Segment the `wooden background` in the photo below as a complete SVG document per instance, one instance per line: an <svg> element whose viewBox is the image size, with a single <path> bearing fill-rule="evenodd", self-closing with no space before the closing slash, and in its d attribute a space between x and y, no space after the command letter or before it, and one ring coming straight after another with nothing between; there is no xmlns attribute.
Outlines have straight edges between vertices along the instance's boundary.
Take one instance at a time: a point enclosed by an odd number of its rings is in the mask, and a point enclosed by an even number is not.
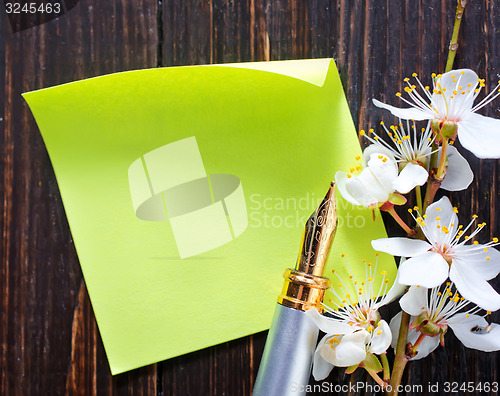
<svg viewBox="0 0 500 396"><path fill-rule="evenodd" d="M0 13L0 53L2 64L0 82L3 92L0 96L0 204L0 395L250 395L267 334L262 333L113 377L110 373L69 230L53 171L37 126L20 93L27 91L119 71L164 66L283 59L334 57L338 65L354 121L359 129L378 124L381 113L370 104L373 97L395 103L394 93L401 89L403 78L417 71L427 82L431 72L443 72L456 4L456 0L304 0L300 1L272 0L80 0L76 7L56 20L13 34L3 9ZM500 5L497 1L470 0L465 13L456 67L474 68L492 89L500 71ZM465 349L449 332L446 349L440 348L425 360L410 364L404 379L419 384L449 381L499 381L500 353L487 354ZM499 234L498 203L498 160L480 161L462 149L477 175L470 191L451 195L465 219L475 212L491 227L480 235L483 241ZM340 370L334 370L328 380L346 383L350 379ZM485 113L500 118L498 101ZM353 381L366 381L366 375L354 373ZM386 219L390 231L395 229L393 222Z"/></svg>

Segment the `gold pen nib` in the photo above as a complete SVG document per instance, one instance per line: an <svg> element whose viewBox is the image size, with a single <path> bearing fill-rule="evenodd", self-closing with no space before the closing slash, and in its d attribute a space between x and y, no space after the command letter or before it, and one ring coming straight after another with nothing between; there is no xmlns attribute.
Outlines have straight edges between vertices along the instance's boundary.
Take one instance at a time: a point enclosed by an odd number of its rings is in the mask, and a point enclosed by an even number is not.
<svg viewBox="0 0 500 396"><path fill-rule="evenodd" d="M335 234L337 223L337 217L335 195L335 183L332 182L328 191L322 202L309 218L306 223L301 242L299 255L295 269L287 269L284 274L285 281L282 293L278 298L279 304L301 310L307 310L314 307L321 312L324 293L329 286L330 282L328 278L324 278L323 274Z"/></svg>
<svg viewBox="0 0 500 396"><path fill-rule="evenodd" d="M335 194L335 184L333 181L330 187L322 202L309 218L306 224L302 238L299 256L297 261L296 270L309 274L319 276L323 275L326 264L331 248L337 226L337 218Z"/></svg>

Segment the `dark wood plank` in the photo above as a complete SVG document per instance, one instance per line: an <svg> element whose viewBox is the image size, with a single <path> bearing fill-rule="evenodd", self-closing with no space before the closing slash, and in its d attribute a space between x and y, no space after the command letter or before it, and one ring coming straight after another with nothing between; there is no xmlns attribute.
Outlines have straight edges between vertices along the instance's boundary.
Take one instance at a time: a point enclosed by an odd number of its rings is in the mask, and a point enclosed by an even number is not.
<svg viewBox="0 0 500 396"><path fill-rule="evenodd" d="M157 66L157 4L150 1L123 2L119 1L82 1L67 14L46 24L13 34L3 13L1 18L2 82L2 114L6 115L2 127L2 181L0 188L2 206L0 219L2 263L0 267L1 305L0 395L53 395L156 394L156 367L152 366L130 375L111 377L86 290L51 165L42 140L32 116L20 94L27 91L112 72Z"/></svg>

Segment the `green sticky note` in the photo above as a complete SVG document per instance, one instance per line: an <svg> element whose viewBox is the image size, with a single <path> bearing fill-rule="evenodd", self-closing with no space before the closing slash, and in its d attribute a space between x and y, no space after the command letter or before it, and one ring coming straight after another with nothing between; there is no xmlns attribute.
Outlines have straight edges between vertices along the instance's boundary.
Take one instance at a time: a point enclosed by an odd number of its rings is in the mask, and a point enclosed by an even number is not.
<svg viewBox="0 0 500 396"><path fill-rule="evenodd" d="M28 93L24 95L36 119L52 162L85 279L111 368L114 374L268 329L283 282L281 275L287 267L294 267L305 222L324 196L337 170L349 170L360 150L335 64L331 59L308 60L152 69L113 74ZM327 270L339 266L340 253L345 253L352 264L374 255L369 241L386 235L379 215L374 221L371 211L351 207L338 194L339 226ZM394 275L395 263L379 261L379 265Z"/></svg>

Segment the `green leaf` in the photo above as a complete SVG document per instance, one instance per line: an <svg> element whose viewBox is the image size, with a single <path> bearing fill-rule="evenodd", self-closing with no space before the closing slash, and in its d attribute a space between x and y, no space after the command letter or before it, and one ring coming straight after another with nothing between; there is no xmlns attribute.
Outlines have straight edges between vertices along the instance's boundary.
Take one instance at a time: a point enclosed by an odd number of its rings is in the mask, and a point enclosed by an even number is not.
<svg viewBox="0 0 500 396"><path fill-rule="evenodd" d="M379 372L383 370L382 366L379 360L374 354L368 353L367 356L363 362L366 368L370 371L375 372Z"/></svg>
<svg viewBox="0 0 500 396"><path fill-rule="evenodd" d="M347 367L346 371L344 372L347 374L352 374L359 366L359 362L358 364Z"/></svg>

